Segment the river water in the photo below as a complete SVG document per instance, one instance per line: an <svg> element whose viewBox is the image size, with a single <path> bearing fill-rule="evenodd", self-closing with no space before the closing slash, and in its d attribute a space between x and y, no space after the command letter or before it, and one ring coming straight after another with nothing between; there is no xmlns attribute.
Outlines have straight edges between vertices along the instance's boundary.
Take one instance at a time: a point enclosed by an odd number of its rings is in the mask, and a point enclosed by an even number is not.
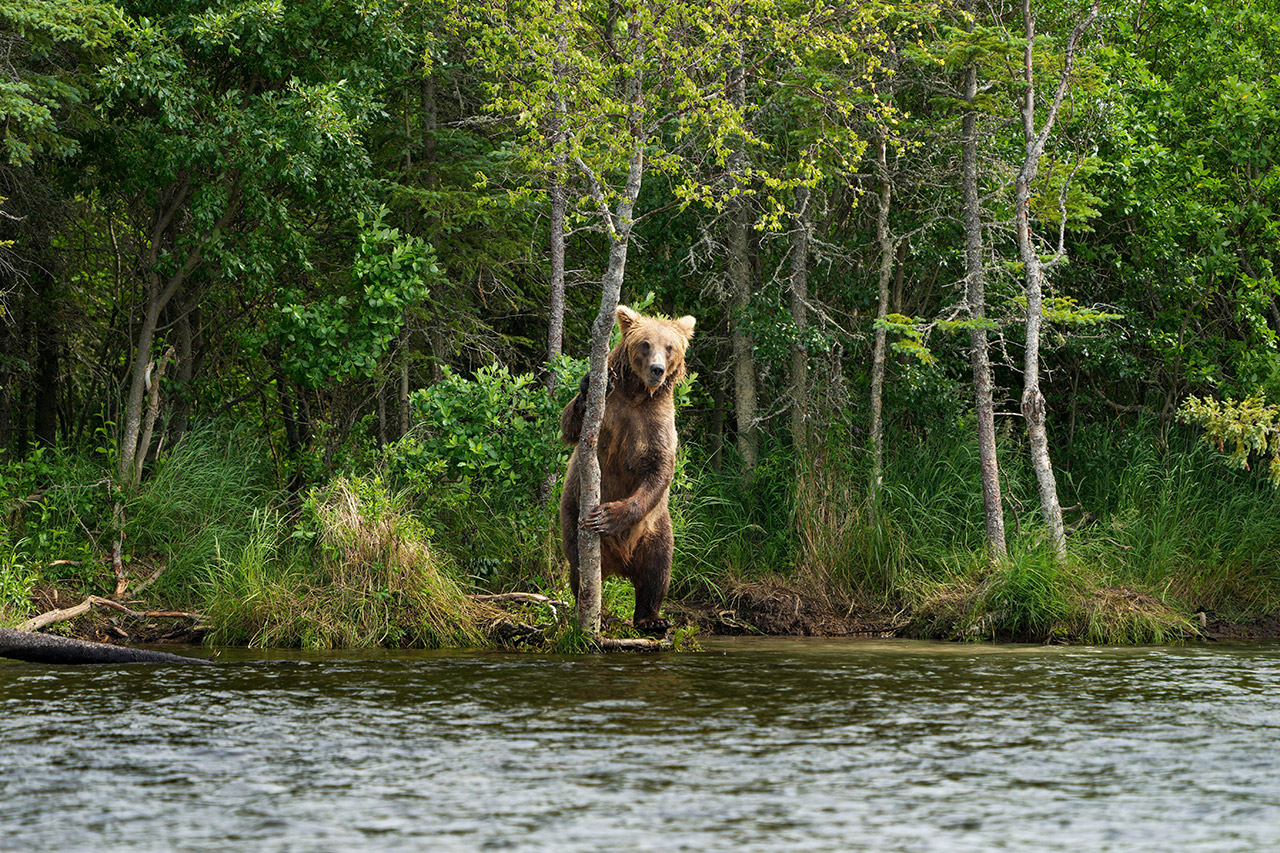
<svg viewBox="0 0 1280 853"><path fill-rule="evenodd" d="M705 653L567 658L491 653L300 654L224 651L220 667L125 666L75 669L0 662L0 850L846 850L889 851L1048 850L1257 851L1280 847L1280 644L1123 649L964 646L895 641L711 640Z"/></svg>

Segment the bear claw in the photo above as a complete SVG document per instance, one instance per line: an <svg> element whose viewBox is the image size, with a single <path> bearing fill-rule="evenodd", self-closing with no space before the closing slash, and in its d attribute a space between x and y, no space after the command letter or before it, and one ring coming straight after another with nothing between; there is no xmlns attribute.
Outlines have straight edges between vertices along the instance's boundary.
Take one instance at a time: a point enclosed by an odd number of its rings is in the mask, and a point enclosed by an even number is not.
<svg viewBox="0 0 1280 853"><path fill-rule="evenodd" d="M600 535L613 535L626 527L625 519L621 518L622 514L610 505L605 504L598 507L590 513L582 523L582 528L596 533Z"/></svg>
<svg viewBox="0 0 1280 853"><path fill-rule="evenodd" d="M672 626L671 622L662 618L655 618L653 619L641 620L633 625L634 629L642 633L657 635L664 635L669 632Z"/></svg>

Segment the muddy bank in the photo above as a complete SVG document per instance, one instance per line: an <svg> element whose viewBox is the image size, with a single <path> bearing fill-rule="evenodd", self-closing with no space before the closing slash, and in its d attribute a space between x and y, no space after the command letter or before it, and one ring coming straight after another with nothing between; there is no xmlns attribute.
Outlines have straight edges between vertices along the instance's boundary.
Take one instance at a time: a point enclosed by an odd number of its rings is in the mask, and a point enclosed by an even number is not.
<svg viewBox="0 0 1280 853"><path fill-rule="evenodd" d="M839 601L819 586L772 580L737 583L725 589L720 599L688 599L668 601L663 613L677 628L696 627L703 636L895 637L943 640L990 639L976 636L963 637L908 611L861 609ZM201 645L212 626L188 619L140 618L106 609L93 609L73 619L49 627L56 633L85 640L125 646ZM1280 640L1280 614L1236 622L1214 613L1197 613L1188 620L1190 627L1182 641ZM1155 605L1145 594L1123 590L1107 589L1095 591L1108 610ZM1049 636L1000 636L999 641L1030 643L1077 643L1081 639L1060 633ZM533 636L506 636L503 632L485 632L498 646L527 647L539 645ZM35 603L43 613L71 600L67 594L46 590L37 595ZM533 634L542 633L513 612L511 624Z"/></svg>

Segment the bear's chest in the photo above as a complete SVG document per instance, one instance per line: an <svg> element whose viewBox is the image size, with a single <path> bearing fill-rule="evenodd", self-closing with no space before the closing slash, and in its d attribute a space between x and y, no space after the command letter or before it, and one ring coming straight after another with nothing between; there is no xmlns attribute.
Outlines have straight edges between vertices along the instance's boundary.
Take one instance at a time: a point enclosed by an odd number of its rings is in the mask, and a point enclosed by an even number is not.
<svg viewBox="0 0 1280 853"><path fill-rule="evenodd" d="M664 458L673 457L676 449L676 437L673 412L667 412L657 407L641 407L610 399L607 405L600 436L600 457L602 472L620 475L640 473L660 465Z"/></svg>

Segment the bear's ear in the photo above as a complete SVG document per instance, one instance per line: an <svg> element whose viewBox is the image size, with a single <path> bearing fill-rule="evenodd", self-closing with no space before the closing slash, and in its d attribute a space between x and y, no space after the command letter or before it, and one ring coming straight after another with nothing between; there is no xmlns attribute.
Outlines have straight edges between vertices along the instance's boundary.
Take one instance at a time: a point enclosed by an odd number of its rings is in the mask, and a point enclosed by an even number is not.
<svg viewBox="0 0 1280 853"><path fill-rule="evenodd" d="M677 328L688 338L692 336L696 322L693 316L686 315L674 321Z"/></svg>
<svg viewBox="0 0 1280 853"><path fill-rule="evenodd" d="M616 319L620 329L624 337L632 326L640 320L640 315L625 305L619 305L616 310Z"/></svg>

